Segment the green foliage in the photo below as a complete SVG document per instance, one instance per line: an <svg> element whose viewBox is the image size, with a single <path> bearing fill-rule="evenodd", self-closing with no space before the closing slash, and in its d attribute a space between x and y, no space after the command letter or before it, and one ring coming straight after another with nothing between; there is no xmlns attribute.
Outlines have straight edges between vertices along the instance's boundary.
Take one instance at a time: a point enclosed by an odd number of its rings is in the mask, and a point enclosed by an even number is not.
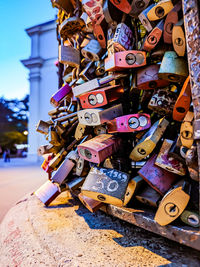
<svg viewBox="0 0 200 267"><path fill-rule="evenodd" d="M5 147L11 148L16 144L27 143L27 137L23 133L26 129L27 131L28 117L28 95L22 100L15 99L13 100L7 100L3 98L0 98L0 146Z"/></svg>

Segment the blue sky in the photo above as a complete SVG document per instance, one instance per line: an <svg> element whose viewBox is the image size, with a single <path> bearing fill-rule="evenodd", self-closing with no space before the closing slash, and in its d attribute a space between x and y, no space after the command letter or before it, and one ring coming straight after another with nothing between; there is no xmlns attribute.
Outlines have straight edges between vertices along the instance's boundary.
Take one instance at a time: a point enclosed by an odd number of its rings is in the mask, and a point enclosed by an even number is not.
<svg viewBox="0 0 200 267"><path fill-rule="evenodd" d="M56 12L57 14L57 9L53 9L50 0L24 0L10 1L0 0L0 24L1 28L0 35L0 97L4 97L8 99L16 98L21 99L29 92L28 71L21 63L20 60L28 58L30 56L31 46L30 37L26 34L25 29L30 27L47 21L55 18Z"/></svg>

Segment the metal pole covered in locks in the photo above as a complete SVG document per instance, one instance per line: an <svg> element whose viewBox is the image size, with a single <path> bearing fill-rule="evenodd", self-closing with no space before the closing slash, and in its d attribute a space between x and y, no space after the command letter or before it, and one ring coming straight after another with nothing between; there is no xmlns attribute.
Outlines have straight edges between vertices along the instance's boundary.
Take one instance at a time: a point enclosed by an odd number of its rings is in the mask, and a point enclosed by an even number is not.
<svg viewBox="0 0 200 267"><path fill-rule="evenodd" d="M66 189L79 198L82 203L92 212L101 209L107 213L168 238L196 249L200 249L199 184L199 169L196 158L200 164L200 40L199 8L197 0L168 0L154 1L142 0L100 1L86 0L78 1L51 0L53 7L58 8L57 26L57 34L59 50L59 72L64 83L49 100L55 109L48 112L50 120L46 122L40 121L37 126L37 131L44 134L50 145L39 148L38 153L44 157L42 168L48 173L49 181L34 193L45 205L53 205L53 200Z"/></svg>

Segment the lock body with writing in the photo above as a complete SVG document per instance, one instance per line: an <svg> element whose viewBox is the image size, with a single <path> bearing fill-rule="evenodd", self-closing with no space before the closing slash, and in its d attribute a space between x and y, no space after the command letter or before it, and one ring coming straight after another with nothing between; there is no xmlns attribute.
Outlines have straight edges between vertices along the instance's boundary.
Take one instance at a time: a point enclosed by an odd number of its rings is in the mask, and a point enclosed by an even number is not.
<svg viewBox="0 0 200 267"><path fill-rule="evenodd" d="M114 169L110 169L102 168L92 167L81 189L82 194L86 196L102 202L111 204L119 206L123 206L123 203L129 179L129 175L127 174Z"/></svg>
<svg viewBox="0 0 200 267"><path fill-rule="evenodd" d="M155 162L155 165L160 167L170 172L183 176L186 174L186 169L184 164L176 159L168 155L168 153L173 143L173 141L168 139L165 139L160 150Z"/></svg>

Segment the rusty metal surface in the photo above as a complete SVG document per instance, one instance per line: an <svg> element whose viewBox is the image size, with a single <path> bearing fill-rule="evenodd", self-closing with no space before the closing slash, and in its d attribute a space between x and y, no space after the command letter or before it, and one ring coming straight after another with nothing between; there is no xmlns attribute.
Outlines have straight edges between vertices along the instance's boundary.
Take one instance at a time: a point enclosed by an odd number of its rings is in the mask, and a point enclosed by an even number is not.
<svg viewBox="0 0 200 267"><path fill-rule="evenodd" d="M180 243L200 251L200 230L187 226L175 226L173 225L161 226L153 220L154 215L152 211L152 214L148 209L148 212L147 212L143 210L136 210L128 208L118 207L112 205L108 205L106 209L101 209L108 214L116 217L130 223L149 231L160 235L164 237Z"/></svg>
<svg viewBox="0 0 200 267"><path fill-rule="evenodd" d="M194 122L200 119L200 25L199 0L182 0L183 13L184 19L184 24L186 36L187 50L189 70L192 95L193 104L194 112ZM199 173L200 171L200 139L196 141L197 143L197 151L198 157ZM200 208L200 199L199 201L199 210Z"/></svg>

